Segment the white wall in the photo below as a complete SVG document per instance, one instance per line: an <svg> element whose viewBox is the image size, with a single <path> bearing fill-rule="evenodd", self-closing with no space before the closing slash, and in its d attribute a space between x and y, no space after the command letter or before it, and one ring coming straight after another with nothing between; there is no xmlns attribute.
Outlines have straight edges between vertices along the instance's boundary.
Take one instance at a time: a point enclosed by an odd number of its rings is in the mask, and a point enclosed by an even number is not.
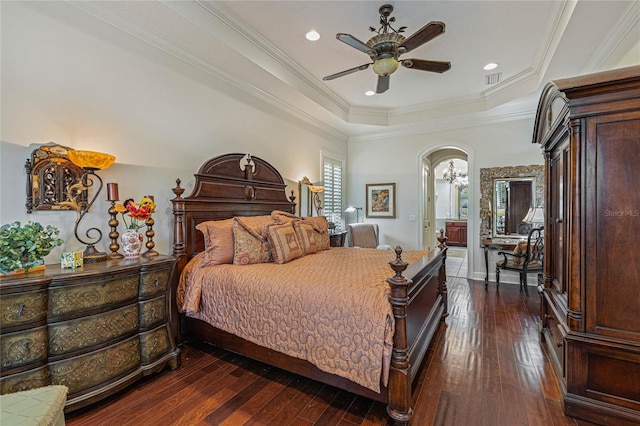
<svg viewBox="0 0 640 426"><path fill-rule="evenodd" d="M0 207L0 224L31 220L60 227L65 244L47 257L46 262L58 262L60 251L82 248L73 236L74 212L37 212L25 214L26 178L24 163L35 147L51 141L74 148L106 152L116 156L116 163L109 169L98 172L105 182L119 182L120 198L138 198L146 194L154 194L158 209L155 215L156 249L162 253L169 253L171 248L171 189L179 176L190 191L194 174L203 162L212 157L232 152L250 153L272 163L297 192L297 181L306 175L313 181L320 180L320 151L325 150L346 158L347 143L288 115L147 44L88 15L79 18L59 11L76 9L63 3L1 2L1 60ZM98 226L105 234L98 249L108 251L108 208L105 191L85 218L86 226ZM39 13L42 6L47 13Z"/></svg>
<svg viewBox="0 0 640 426"><path fill-rule="evenodd" d="M469 170L470 200L468 224L469 239L470 271L469 278L484 279L485 273L484 261L479 246L479 211L480 189L479 178L480 168L506 166L544 164L541 147L531 144L534 114L530 118L406 136L353 141L349 141L348 184L349 204L365 206L365 183L396 182L396 193L397 215L395 219L365 219L365 221L378 223L380 227L381 244L400 245L405 249L416 249L420 247L421 223L409 221L409 215L420 217L420 159L432 150L447 147L458 147L468 152ZM509 277L505 277L505 281L514 281ZM391 149L395 155L388 155Z"/></svg>
<svg viewBox="0 0 640 426"><path fill-rule="evenodd" d="M354 140L348 142L311 126L181 60L95 18L64 2L0 2L1 13L0 223L33 220L62 227L65 244L46 260L53 263L61 250L75 249L78 244L71 235L75 216L72 212L36 212L28 216L24 208L26 179L23 164L35 146L52 141L75 148L108 152L117 156L116 165L100 173L105 182L119 182L121 198L154 194L159 207L155 216L157 250L169 253L171 241L171 190L178 176L190 190L195 170L208 158L231 152L248 152L272 163L292 184L306 175L313 181L320 180L320 152L324 149L347 159L347 205L365 206L365 183L397 183L397 219L375 219L380 226L382 243L417 249L420 237L420 221L410 222L409 215L420 217L420 158L437 148L458 147L469 153L470 180L469 241L471 277L484 278L484 266L481 262L478 233L479 169L485 167L543 164L539 148L530 144L534 115L524 119L472 126L462 120L460 124L468 127L403 136ZM103 194L86 219L88 226L98 226L107 234L107 203ZM629 50L628 61L637 63L638 43ZM101 248L107 249L106 236Z"/></svg>

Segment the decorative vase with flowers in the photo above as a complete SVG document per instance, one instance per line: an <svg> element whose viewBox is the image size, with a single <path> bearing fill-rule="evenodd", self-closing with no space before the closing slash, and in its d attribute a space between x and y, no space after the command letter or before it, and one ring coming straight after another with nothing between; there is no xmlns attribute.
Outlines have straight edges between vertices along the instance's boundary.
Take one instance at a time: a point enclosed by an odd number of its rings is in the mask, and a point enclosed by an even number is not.
<svg viewBox="0 0 640 426"><path fill-rule="evenodd" d="M141 249L143 245L143 235L137 230L144 226L147 219L151 218L156 206L151 198L143 197L139 203L135 203L133 199L128 199L122 204L116 204L115 208L117 212L121 213L126 230L121 236L121 242L125 258L131 259L139 257ZM127 222L127 216L129 219Z"/></svg>

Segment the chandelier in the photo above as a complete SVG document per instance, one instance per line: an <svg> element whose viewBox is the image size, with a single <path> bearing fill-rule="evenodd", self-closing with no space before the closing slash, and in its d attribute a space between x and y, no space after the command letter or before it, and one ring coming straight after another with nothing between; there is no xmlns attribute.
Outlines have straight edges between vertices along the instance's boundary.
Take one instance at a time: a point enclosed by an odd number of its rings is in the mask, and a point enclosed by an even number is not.
<svg viewBox="0 0 640 426"><path fill-rule="evenodd" d="M468 173L457 170L455 168L453 160L450 160L448 169L443 175L443 179L452 184L458 186L464 186L468 184Z"/></svg>

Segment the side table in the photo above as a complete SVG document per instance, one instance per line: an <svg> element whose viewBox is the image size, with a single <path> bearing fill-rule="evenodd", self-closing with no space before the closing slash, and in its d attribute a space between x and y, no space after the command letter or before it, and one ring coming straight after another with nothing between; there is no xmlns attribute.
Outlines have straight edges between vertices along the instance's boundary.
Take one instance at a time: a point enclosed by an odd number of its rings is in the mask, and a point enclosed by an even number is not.
<svg viewBox="0 0 640 426"><path fill-rule="evenodd" d="M333 247L343 247L345 242L345 238L347 233L347 231L340 231L338 232L331 232L329 233L330 239L330 246Z"/></svg>

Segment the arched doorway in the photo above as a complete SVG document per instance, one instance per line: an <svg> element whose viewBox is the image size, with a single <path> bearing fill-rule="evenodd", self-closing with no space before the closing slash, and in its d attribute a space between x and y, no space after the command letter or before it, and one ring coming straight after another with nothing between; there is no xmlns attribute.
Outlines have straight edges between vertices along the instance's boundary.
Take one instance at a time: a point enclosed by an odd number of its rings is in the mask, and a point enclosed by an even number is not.
<svg viewBox="0 0 640 426"><path fill-rule="evenodd" d="M420 171L421 178L419 192L420 201L422 208L421 214L422 232L420 232L420 247L430 250L436 247L438 243L436 237L440 230L445 228L446 220L466 221L466 240L463 245L467 247L468 258L473 259L473 230L475 226L472 219L474 211L473 202L473 187L472 180L473 160L471 150L459 144L445 144L425 150L419 157ZM444 177L452 178L449 168L452 161L456 176L451 182ZM460 175L466 175L463 180ZM470 268L472 262L468 262Z"/></svg>

